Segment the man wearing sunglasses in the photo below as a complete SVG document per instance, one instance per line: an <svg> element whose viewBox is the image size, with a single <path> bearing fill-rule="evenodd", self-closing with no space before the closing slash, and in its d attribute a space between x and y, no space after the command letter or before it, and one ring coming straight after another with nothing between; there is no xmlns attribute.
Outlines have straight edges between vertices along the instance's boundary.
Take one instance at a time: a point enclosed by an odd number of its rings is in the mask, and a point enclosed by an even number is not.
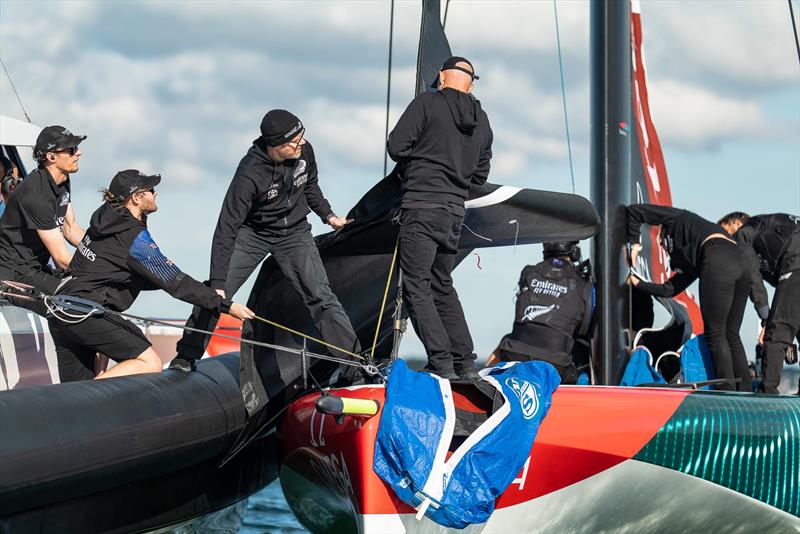
<svg viewBox="0 0 800 534"><path fill-rule="evenodd" d="M338 230L350 221L335 215L318 184L317 167L312 146L304 137L306 131L301 121L289 111L276 109L268 112L260 123L261 136L255 140L237 168L224 200L214 235L211 256L210 286L223 296L231 298L268 254L272 254L283 274L301 296L323 339L336 346L354 352L360 352L359 341L341 304L330 288L324 267L311 233L311 227L306 217L312 210L327 224ZM194 368L194 362L203 356L209 340L207 335L186 331L177 346L177 355L170 368L188 371ZM215 328L220 314L196 306L187 322L187 326L207 331Z"/></svg>
<svg viewBox="0 0 800 534"><path fill-rule="evenodd" d="M74 134L62 126L48 126L39 134L34 149L34 156L39 166L15 187L14 194L8 197L8 203L0 221L0 280L11 280L32 285L45 293L53 294L60 281L48 263L51 258L56 269L66 269L73 255L66 247L67 242L76 247L86 232L77 223L71 201L70 175L78 171L81 152L79 145L86 137ZM29 306L36 311L42 312L37 303Z"/></svg>
<svg viewBox="0 0 800 534"><path fill-rule="evenodd" d="M401 225L399 239L399 263L403 273L404 296L414 328L426 349L428 362L425 370L447 379L477 379L474 347L459 299L452 283L451 272L455 265L466 200L471 186L485 184L490 168L492 134L487 115L472 94L475 76L472 64L464 57L451 57L443 64L434 86L438 91L419 94L409 105L388 138L387 149L390 156L397 163L402 181Z"/></svg>

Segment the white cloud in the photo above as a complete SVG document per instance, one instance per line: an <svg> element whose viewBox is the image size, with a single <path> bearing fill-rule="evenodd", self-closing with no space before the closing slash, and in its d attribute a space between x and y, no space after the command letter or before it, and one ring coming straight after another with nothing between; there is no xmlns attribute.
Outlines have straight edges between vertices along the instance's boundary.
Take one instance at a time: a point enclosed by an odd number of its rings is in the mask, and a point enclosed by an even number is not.
<svg viewBox="0 0 800 534"><path fill-rule="evenodd" d="M662 140L680 147L697 150L709 145L715 145L726 139L765 138L769 136L771 128L759 107L757 102L721 96L712 92L676 81L661 80L658 84L653 84L650 90L653 119Z"/></svg>

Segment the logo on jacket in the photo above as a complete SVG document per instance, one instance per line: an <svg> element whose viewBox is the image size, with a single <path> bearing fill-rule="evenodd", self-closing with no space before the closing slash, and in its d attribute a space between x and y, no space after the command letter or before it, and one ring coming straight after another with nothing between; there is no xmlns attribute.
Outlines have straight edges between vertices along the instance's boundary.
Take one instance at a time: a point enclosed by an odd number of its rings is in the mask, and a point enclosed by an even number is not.
<svg viewBox="0 0 800 534"><path fill-rule="evenodd" d="M522 321L532 321L537 318L549 313L555 309L555 304L551 304L550 306L534 305L530 305L526 307L525 312L522 318Z"/></svg>
<svg viewBox="0 0 800 534"><path fill-rule="evenodd" d="M61 197L60 200L59 206L64 206L70 203L70 193L68 192L64 192Z"/></svg>
<svg viewBox="0 0 800 534"><path fill-rule="evenodd" d="M304 172L305 172L307 164L305 160L300 159L297 162L295 170L293 172L293 178L297 178L298 176Z"/></svg>
<svg viewBox="0 0 800 534"><path fill-rule="evenodd" d="M278 182L271 184L268 190L267 195L267 199L270 200L274 199L278 195L278 191L280 188L280 184L281 183Z"/></svg>
<svg viewBox="0 0 800 534"><path fill-rule="evenodd" d="M530 419L535 416L539 408L539 403L538 398L534 384L527 381L512 377L505 380L506 385L512 389L519 399L522 412L525 419Z"/></svg>
<svg viewBox="0 0 800 534"><path fill-rule="evenodd" d="M539 294L546 295L558 298L563 294L567 294L569 291L569 287L563 284L559 284L548 280L541 280L534 278L530 280L529 289L535 294Z"/></svg>
<svg viewBox="0 0 800 534"><path fill-rule="evenodd" d="M79 253L93 263L96 259L96 253L89 248L89 246L91 243L91 239L89 235L85 235L81 242L79 243L78 248Z"/></svg>

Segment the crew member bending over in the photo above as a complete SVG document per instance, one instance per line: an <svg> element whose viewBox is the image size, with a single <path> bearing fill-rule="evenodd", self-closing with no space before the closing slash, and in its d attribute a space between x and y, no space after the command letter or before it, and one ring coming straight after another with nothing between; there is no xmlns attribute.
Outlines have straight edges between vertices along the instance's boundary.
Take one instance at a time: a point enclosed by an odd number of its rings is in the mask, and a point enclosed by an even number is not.
<svg viewBox="0 0 800 534"><path fill-rule="evenodd" d="M268 254L272 254L279 268L294 289L301 295L308 310L323 339L327 342L351 352L360 352L360 344L347 315L329 285L326 272L312 235L307 216L311 209L326 223L335 229L341 228L350 221L335 215L319 186L317 166L312 145L304 138L305 130L301 120L286 110L270 110L261 121L261 136L257 138L239 164L225 197L214 234L211 255L210 286L222 296L232 297ZM177 346L177 355L169 368L191 371L196 360L202 357L209 342L209 336L186 331ZM220 317L218 311L195 307L186 326L212 331ZM342 371L346 375L353 372L354 367L348 366Z"/></svg>
<svg viewBox="0 0 800 534"><path fill-rule="evenodd" d="M762 365L762 386L765 393L777 394L784 362L797 363L797 348L793 343L795 339L800 343L800 217L782 213L759 215L751 217L741 212L734 212L722 218L718 223L731 234L743 249L750 262L753 281L750 297L762 322L762 329L758 339L764 348L764 361ZM764 279L776 288L770 308Z"/></svg>
<svg viewBox="0 0 800 534"><path fill-rule="evenodd" d="M403 181L399 239L399 263L403 273L403 292L412 323L427 352L428 362L425 370L447 379L478 378L475 363L474 347L457 292L453 287L451 273L455 264L468 191L471 185L486 183L490 168L492 133L488 118L477 99L471 94L476 77L471 63L462 57L451 57L443 65L438 78L438 91L419 94L409 105L388 138L387 149L391 158L398 163L401 177Z"/></svg>
<svg viewBox="0 0 800 534"><path fill-rule="evenodd" d="M512 332L503 337L486 364L491 366L501 361L521 361L536 360L545 361L555 366L561 377L561 384L576 384L579 375L571 354L576 341L584 341L589 337L593 311L592 282L588 272L576 264L580 259L580 250L576 241L544 243L543 254L545 260L535 265L528 265L521 272L517 297L515 319Z"/></svg>
<svg viewBox="0 0 800 534"><path fill-rule="evenodd" d="M11 193L21 181L18 168L13 162L4 155L0 155L0 217L5 209L8 198Z"/></svg>
<svg viewBox="0 0 800 534"><path fill-rule="evenodd" d="M638 255L642 248L640 241L642 223L661 226L659 237L662 248L669 254L671 270L676 274L661 285L647 282L632 274L630 282L645 293L657 296L672 297L680 293L699 277L699 291L701 311L705 329L705 335L715 367L716 377L720 379L740 378L738 385L727 382L717 385L718 389L753 391L747 359L739 333L751 285L750 271L743 250L727 234L723 228L691 212L666 206L645 204L627 206L627 229L628 241L631 245L631 265L635 266Z"/></svg>
<svg viewBox="0 0 800 534"><path fill-rule="evenodd" d="M253 313L243 305L233 303L181 271L157 246L147 227L147 217L157 210L155 186L160 183L160 175L149 176L135 170L125 170L116 174L104 195L105 202L92 215L90 225L69 266L69 275L58 293L83 298L96 302L111 310L122 312L129 308L142 290L163 289L176 298L216 312L224 311L242 320L253 318ZM139 328L127 320L112 314L91 316L73 325L50 317L49 322L56 345L61 382L93 379L95 355L98 351L119 363L96 378L104 378L162 371L161 359Z"/></svg>

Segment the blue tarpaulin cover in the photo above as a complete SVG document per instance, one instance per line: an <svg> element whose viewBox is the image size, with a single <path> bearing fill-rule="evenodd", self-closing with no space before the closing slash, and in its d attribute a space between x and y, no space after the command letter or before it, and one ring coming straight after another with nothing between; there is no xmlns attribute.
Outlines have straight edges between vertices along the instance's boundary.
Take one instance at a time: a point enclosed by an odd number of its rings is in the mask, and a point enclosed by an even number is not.
<svg viewBox="0 0 800 534"><path fill-rule="evenodd" d="M681 355L680 361L684 382L701 382L716 379L714 364L706 341L702 334L688 340L683 346L680 353ZM704 386L699 389L710 389L710 386Z"/></svg>
<svg viewBox="0 0 800 534"><path fill-rule="evenodd" d="M482 379L492 385L504 398L504 404L492 414L447 458L448 449L453 435L456 415L449 382L434 375L411 371L403 360L396 360L390 369L384 407L376 440L373 469L396 493L400 499L441 525L458 528L486 521L494 510L495 500L515 478L528 458L538 429L550 406L552 394L560 383L559 375L553 366L545 362L507 362L480 372Z"/></svg>
<svg viewBox="0 0 800 534"><path fill-rule="evenodd" d="M631 355L630 359L626 367L620 383L621 386L634 386L642 384L651 384L655 383L662 384L667 383L664 379L654 368L651 361L652 357L648 349L644 347L637 347Z"/></svg>

